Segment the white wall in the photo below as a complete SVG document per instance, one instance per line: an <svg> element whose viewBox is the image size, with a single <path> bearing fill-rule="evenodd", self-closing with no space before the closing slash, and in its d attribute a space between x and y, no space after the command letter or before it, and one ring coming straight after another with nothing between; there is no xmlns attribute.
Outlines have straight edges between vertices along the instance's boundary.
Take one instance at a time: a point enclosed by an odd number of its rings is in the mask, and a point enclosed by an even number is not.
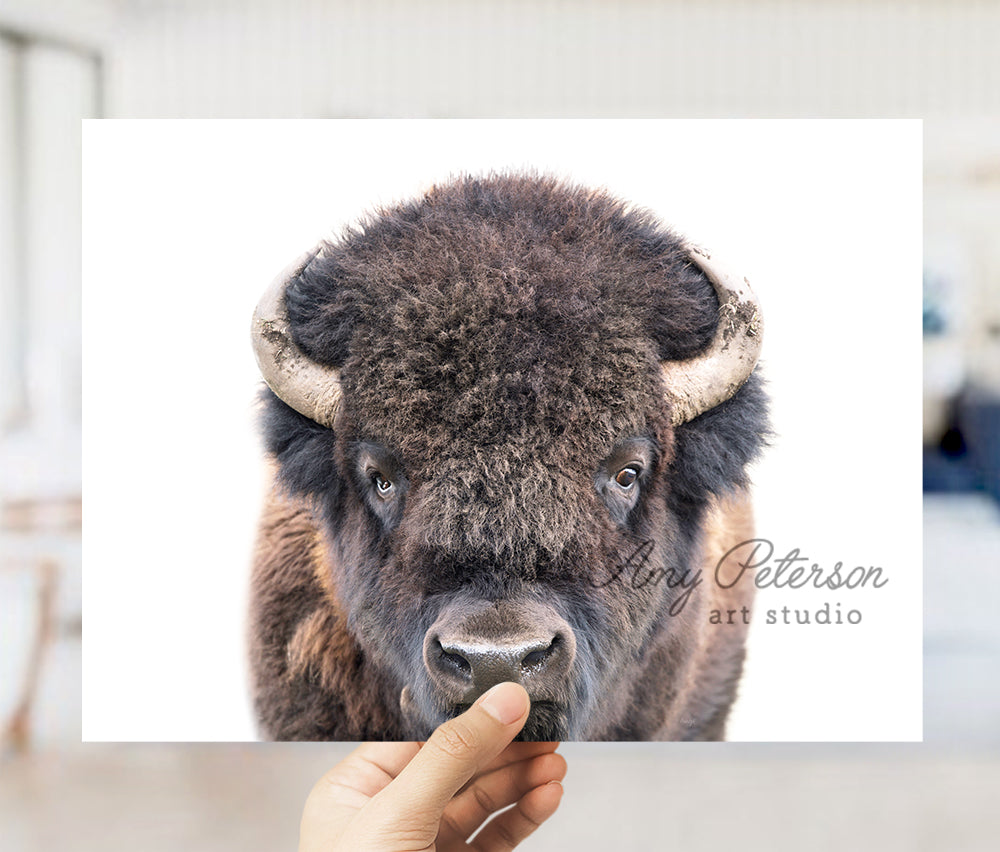
<svg viewBox="0 0 1000 852"><path fill-rule="evenodd" d="M118 14L127 6L135 6L134 0L0 0L0 28L34 39L46 39L88 48L101 48L109 37Z"/></svg>
<svg viewBox="0 0 1000 852"><path fill-rule="evenodd" d="M503 0L298 0L150 0L122 4L109 62L109 114L133 117L522 116L766 116L770 115L919 116L1000 113L1000 66L995 62L1000 6L988 0L890 0L876 4L858 0L669 0Z"/></svg>

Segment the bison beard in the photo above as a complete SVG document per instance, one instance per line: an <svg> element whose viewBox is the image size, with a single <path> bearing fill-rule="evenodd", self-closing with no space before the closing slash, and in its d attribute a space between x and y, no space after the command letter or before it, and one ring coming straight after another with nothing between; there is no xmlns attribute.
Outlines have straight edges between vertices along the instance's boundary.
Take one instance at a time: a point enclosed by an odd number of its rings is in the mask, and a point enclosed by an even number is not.
<svg viewBox="0 0 1000 852"><path fill-rule="evenodd" d="M250 637L254 700L262 733L273 739L323 740L420 739L502 679L523 682L534 702L522 739L721 739L743 664L746 625L710 625L708 611L750 606L753 587L749 579L727 589L709 580L691 591L676 583L628 583L626 567L641 552L649 576L716 575L716 565L735 544L753 537L746 470L766 438L766 399L754 367L762 327L751 295L731 279L648 214L601 193L530 174L459 178L412 202L381 211L292 265L262 302L254 321L255 348L268 387L262 394L262 429L276 481L261 518L252 582ZM685 592L692 596L679 612L670 606Z"/></svg>

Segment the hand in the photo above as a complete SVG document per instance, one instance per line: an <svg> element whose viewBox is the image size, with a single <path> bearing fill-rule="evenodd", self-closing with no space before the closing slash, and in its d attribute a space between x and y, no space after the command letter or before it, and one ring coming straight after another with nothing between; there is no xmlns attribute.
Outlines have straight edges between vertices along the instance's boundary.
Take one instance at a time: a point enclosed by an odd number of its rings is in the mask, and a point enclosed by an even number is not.
<svg viewBox="0 0 1000 852"><path fill-rule="evenodd" d="M530 706L526 691L518 685L504 682L487 691L467 712L442 724L425 743L367 743L360 746L316 783L306 802L301 824L299 852L449 852L469 849L487 852L512 849L558 809L567 763L555 750L559 743L511 743L527 719ZM467 840L494 812L513 804L512 808L490 820L471 843Z"/></svg>

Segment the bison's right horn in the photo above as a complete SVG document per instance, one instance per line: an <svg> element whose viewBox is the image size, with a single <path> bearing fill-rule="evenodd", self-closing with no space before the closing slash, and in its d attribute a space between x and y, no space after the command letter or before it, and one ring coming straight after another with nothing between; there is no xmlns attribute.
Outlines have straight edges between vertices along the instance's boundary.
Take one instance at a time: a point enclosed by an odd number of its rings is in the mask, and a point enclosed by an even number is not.
<svg viewBox="0 0 1000 852"><path fill-rule="evenodd" d="M705 273L715 289L719 304L719 319L715 337L705 352L688 360L660 362L666 391L672 405L672 424L677 425L689 421L733 396L752 374L761 349L763 325L757 300L745 278L726 269L722 264L693 249L689 252L691 258Z"/></svg>
<svg viewBox="0 0 1000 852"><path fill-rule="evenodd" d="M303 255L288 266L274 279L262 297L254 312L251 331L253 348L260 371L266 383L281 400L301 414L324 426L332 428L342 397L339 373L337 369L321 365L312 360L297 346L292 338L285 301L286 288L320 252L318 247Z"/></svg>

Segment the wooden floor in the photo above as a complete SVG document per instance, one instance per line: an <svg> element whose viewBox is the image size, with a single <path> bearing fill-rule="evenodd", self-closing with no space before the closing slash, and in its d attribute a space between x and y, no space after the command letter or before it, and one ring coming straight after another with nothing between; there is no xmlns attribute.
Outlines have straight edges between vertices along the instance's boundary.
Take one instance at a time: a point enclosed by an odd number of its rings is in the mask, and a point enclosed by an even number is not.
<svg viewBox="0 0 1000 852"><path fill-rule="evenodd" d="M720 850L871 850L879 852L993 850L1000 830L1000 813L994 801L1000 785L1000 761L995 754L950 752L911 744L895 746L727 746L580 744L563 746L569 765L562 811L522 848L540 850ZM70 751L8 761L0 772L0 817L4 851L173 852L260 852L295 848L300 807L311 784L345 749L273 745L181 746L76 746Z"/></svg>

